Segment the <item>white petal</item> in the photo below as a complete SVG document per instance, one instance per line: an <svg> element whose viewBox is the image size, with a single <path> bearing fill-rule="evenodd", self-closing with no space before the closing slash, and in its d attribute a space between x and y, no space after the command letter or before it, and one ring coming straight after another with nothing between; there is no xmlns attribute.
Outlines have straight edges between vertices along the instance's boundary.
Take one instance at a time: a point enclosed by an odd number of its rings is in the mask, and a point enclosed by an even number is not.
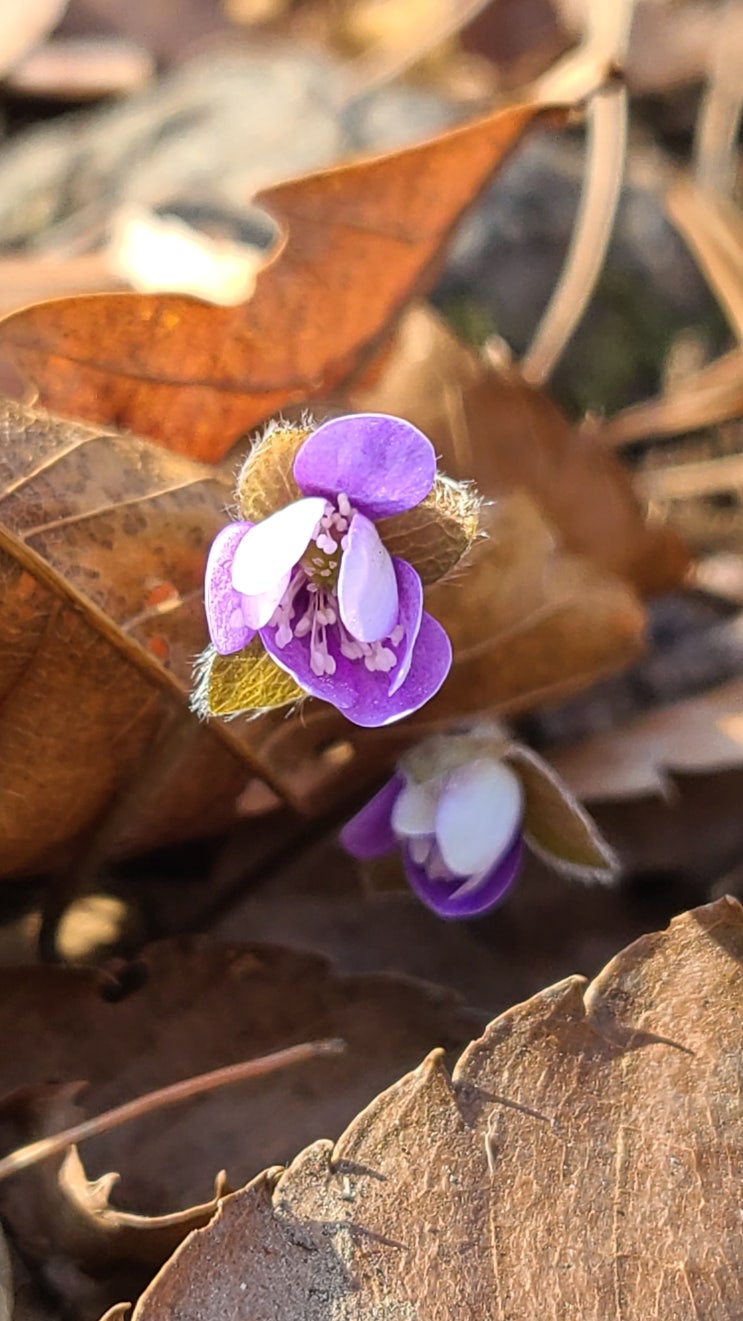
<svg viewBox="0 0 743 1321"><path fill-rule="evenodd" d="M241 609L246 624L255 629L259 629L263 627L269 622L289 585L292 573L286 572L271 588L260 594L241 597Z"/></svg>
<svg viewBox="0 0 743 1321"><path fill-rule="evenodd" d="M481 758L462 766L451 774L439 796L436 811L435 833L445 862L452 872L460 876L472 876L490 868L513 841L523 814L523 793L520 781L514 772L497 760Z"/></svg>
<svg viewBox="0 0 743 1321"><path fill-rule="evenodd" d="M392 812L391 820L393 831L399 836L410 837L433 835L435 826L436 812L436 797L434 792L426 786L408 782L397 797Z"/></svg>
<svg viewBox="0 0 743 1321"><path fill-rule="evenodd" d="M315 527L323 515L326 502L323 497L308 497L292 503L251 528L239 544L235 553L232 566L232 583L237 590L249 596L257 596L271 589L300 559L306 550Z"/></svg>

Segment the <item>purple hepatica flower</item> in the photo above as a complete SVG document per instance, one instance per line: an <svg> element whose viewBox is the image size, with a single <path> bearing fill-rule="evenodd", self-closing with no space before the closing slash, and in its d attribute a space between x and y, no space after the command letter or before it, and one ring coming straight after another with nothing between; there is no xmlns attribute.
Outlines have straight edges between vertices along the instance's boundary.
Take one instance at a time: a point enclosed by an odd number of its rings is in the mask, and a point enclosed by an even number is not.
<svg viewBox="0 0 743 1321"><path fill-rule="evenodd" d="M518 875L522 854L522 827L524 796L520 778L510 767L493 757L480 756L426 782L416 782L399 772L341 831L341 843L350 854L366 860L400 848L408 881L419 899L441 917L452 919L471 918L485 913L501 899Z"/></svg>
<svg viewBox="0 0 743 1321"><path fill-rule="evenodd" d="M352 722L365 727L386 725L418 709L436 693L451 666L451 646L445 631L424 609L421 577L407 561L390 555L380 537L374 521L413 509L433 487L436 471L435 453L429 440L410 423L386 415L362 414L331 420L309 435L296 454L292 471L302 497L258 523L240 522L225 527L212 545L206 572L206 612L212 643L222 656L243 650L258 633L267 652L308 693L335 705Z"/></svg>

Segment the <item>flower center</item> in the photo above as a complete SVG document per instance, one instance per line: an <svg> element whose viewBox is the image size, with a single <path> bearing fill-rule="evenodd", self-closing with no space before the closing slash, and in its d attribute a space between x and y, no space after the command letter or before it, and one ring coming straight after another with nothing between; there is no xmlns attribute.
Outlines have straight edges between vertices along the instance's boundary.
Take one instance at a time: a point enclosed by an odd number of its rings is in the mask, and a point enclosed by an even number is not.
<svg viewBox="0 0 743 1321"><path fill-rule="evenodd" d="M341 558L346 545L348 528L354 512L346 495L340 492L336 508L328 501L325 513L321 519L300 564L309 581L322 590L335 589L338 579Z"/></svg>
<svg viewBox="0 0 743 1321"><path fill-rule="evenodd" d="M347 542L347 533L354 510L345 494L339 493L336 508L329 502L304 555L296 567L280 603L269 623L276 629L275 644L282 650L295 638L309 637L310 667L317 676L336 674L337 663L328 646L328 629L335 628L338 650L347 660L362 661L367 671L389 673L399 661L395 649L403 640L405 629L398 623L387 639L370 643L359 641L350 634L340 618L337 591L340 564Z"/></svg>

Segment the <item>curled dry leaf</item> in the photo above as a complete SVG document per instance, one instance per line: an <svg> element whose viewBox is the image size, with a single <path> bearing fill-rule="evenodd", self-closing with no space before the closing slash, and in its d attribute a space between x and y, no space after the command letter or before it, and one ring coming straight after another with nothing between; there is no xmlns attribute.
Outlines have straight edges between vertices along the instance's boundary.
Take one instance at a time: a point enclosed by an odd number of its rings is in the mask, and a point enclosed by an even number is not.
<svg viewBox="0 0 743 1321"><path fill-rule="evenodd" d="M587 800L614 800L672 793L672 773L713 772L743 766L743 679L738 678L710 692L654 710L615 730L554 751L551 757L555 766L581 798Z"/></svg>
<svg viewBox="0 0 743 1321"><path fill-rule="evenodd" d="M134 1321L220 1321L226 1316L253 1321L326 1321L331 1315L480 1321L482 1317L554 1321L567 1317L725 1321L743 1310L743 1287L738 1266L743 1245L739 1203L743 1142L739 1063L743 1042L743 911L734 900L724 900L676 918L666 932L644 937L618 955L590 985L574 976L508 1011L465 1051L450 1078L437 1051L360 1113L338 1142L317 1141L300 1154L284 1172L269 1171L226 1200L209 1227L189 1237L138 1302Z"/></svg>
<svg viewBox="0 0 743 1321"><path fill-rule="evenodd" d="M433 1040L460 1047L483 1020L462 1008L455 995L409 979L383 975L338 977L321 957L271 946L225 945L204 939L152 945L131 967L120 970L120 983L104 971L40 968L0 970L0 1010L19 1049L7 1053L0 1067L0 1094L34 1086L48 1078L89 1081L81 1097L90 1115L176 1080L308 1039L312 1032L343 1037L349 1049L341 1056L295 1066L279 1080L276 1074L143 1119L89 1140L84 1155L91 1183L75 1156L32 1169L0 1185L0 1207L18 1242L38 1259L57 1251L92 1269L120 1260L158 1264L196 1222L208 1214L215 1173L224 1165L233 1188L269 1163L283 1161L317 1131L338 1134L359 1107L418 1058ZM70 1115L60 1113L61 1088L36 1088L34 1126L3 1140L10 1147L67 1125ZM112 1170L121 1170L122 1178L111 1198Z"/></svg>
<svg viewBox="0 0 743 1321"><path fill-rule="evenodd" d="M220 459L246 430L291 403L321 397L344 380L409 299L433 276L434 264L455 223L530 125L561 120L565 114L530 103L512 106L414 147L300 178L267 190L257 198L283 228L282 242L272 261L259 273L253 298L237 307L214 307L182 295L104 294L40 304L15 313L0 323L0 353L35 384L42 405L62 414L131 429L200 459Z"/></svg>

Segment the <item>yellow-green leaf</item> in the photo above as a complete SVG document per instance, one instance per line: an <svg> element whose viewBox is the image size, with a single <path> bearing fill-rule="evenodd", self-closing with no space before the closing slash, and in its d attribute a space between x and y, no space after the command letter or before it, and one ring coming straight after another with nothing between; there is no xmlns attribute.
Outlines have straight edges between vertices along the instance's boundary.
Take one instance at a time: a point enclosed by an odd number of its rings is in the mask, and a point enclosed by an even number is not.
<svg viewBox="0 0 743 1321"><path fill-rule="evenodd" d="M248 521L259 522L302 496L293 476L293 463L298 450L310 433L310 427L284 426L271 426L254 445L239 475L237 487L237 499L241 517Z"/></svg>
<svg viewBox="0 0 743 1321"><path fill-rule="evenodd" d="M403 514L380 520L378 528L381 537L389 552L406 560L416 569L425 585L438 581L454 568L473 543L478 531L480 498L470 484L456 482L442 474L437 474L434 486L429 494L419 505Z"/></svg>
<svg viewBox="0 0 743 1321"><path fill-rule="evenodd" d="M256 637L241 651L228 656L219 655L212 647L206 650L202 664L202 672L193 696L192 703L194 710L202 716L228 716L242 713L257 712L290 704L306 695L293 678L278 666L263 647L260 638Z"/></svg>

